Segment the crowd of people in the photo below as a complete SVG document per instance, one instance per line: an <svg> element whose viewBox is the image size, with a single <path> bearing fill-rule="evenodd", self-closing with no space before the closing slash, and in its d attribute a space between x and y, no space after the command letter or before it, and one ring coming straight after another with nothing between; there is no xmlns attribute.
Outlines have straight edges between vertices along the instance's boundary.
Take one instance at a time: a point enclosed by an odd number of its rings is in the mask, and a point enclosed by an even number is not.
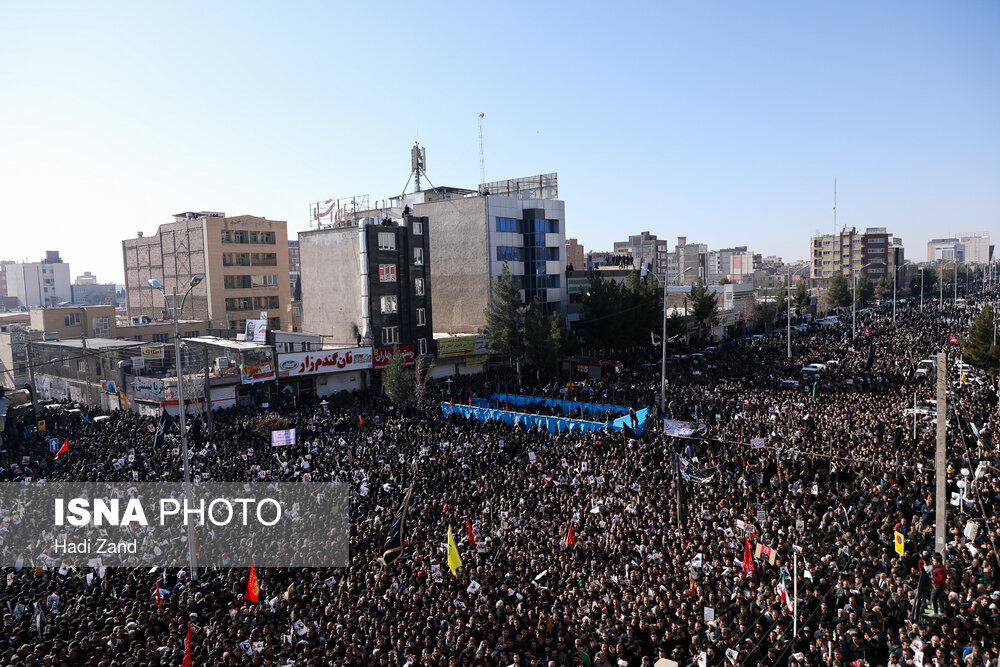
<svg viewBox="0 0 1000 667"><path fill-rule="evenodd" d="M663 417L703 425L693 436L667 436L660 429L556 433L441 415L439 400L462 402L504 391L659 410L660 371L657 354L611 378L530 388L508 369L429 385L425 402L396 407L382 395L359 395L352 406L332 411L315 402L271 409L297 427L298 442L277 452L255 427L261 411L242 407L216 413L213 433L192 459L192 473L213 481L299 481L347 483L352 491L349 568L260 568L260 601L245 600L248 567L202 568L195 582L186 569L109 568L94 578L89 570L3 569L0 580L4 632L0 639L0 664L21 667L180 667L190 627L193 665L455 665L633 667L648 665L997 665L1000 660L1000 555L995 544L1000 506L998 403L993 383L955 374L950 384L946 548L935 553L935 413L911 409L935 398L933 379L913 374L917 361L948 347L950 368L960 349L948 337L963 334L990 293L968 296L968 306L910 305L861 315L856 338L848 324L796 334L790 360L782 337L739 341L703 355L670 357ZM117 411L106 421L62 425L71 452L55 461L38 437L7 444L0 456L0 481L181 481L175 433L157 448L151 418ZM381 563L387 532L410 487L402 556L389 566ZM453 574L448 564L446 535L450 526L463 563ZM823 372L802 374L808 363L825 363ZM32 612L37 602L47 607L44 624Z"/></svg>

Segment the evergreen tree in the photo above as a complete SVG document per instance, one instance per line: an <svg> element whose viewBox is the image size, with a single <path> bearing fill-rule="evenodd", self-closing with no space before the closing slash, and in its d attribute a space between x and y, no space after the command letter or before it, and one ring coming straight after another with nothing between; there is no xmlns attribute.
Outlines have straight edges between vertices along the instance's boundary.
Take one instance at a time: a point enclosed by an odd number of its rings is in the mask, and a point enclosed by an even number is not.
<svg viewBox="0 0 1000 667"><path fill-rule="evenodd" d="M919 297L921 290L921 277L923 281L923 290L925 298L929 297L932 291L936 289L938 278L936 267L927 266L923 271L918 271L911 284L911 289L913 294Z"/></svg>
<svg viewBox="0 0 1000 667"><path fill-rule="evenodd" d="M302 293L301 276L297 276L294 288L293 295L293 301L302 301Z"/></svg>
<svg viewBox="0 0 1000 667"><path fill-rule="evenodd" d="M989 305L985 305L976 319L962 345L964 360L971 365L985 371L992 376L996 376L1000 367L1000 347L993 344L994 336L994 320L992 310Z"/></svg>
<svg viewBox="0 0 1000 667"><path fill-rule="evenodd" d="M384 370L382 379L385 392L396 405L403 405L413 394L414 388L413 379L403 360L403 356L399 351L398 346L394 346L392 357L389 364Z"/></svg>
<svg viewBox="0 0 1000 667"><path fill-rule="evenodd" d="M851 289L846 278L841 271L838 270L832 274L827 292L827 298L831 306L835 308L842 308L851 305L852 299Z"/></svg>
<svg viewBox="0 0 1000 667"><path fill-rule="evenodd" d="M876 287L876 291L880 299L884 301L892 298L893 291L893 277L889 274L884 274L879 280Z"/></svg>
<svg viewBox="0 0 1000 667"><path fill-rule="evenodd" d="M723 276L719 281L718 285L722 285L731 284L732 282L727 276Z"/></svg>
<svg viewBox="0 0 1000 667"><path fill-rule="evenodd" d="M623 329L623 291L614 281L605 280L596 272L592 272L589 278L590 288L584 299L584 337L588 345L595 347L609 347L621 345Z"/></svg>
<svg viewBox="0 0 1000 667"><path fill-rule="evenodd" d="M493 281L493 293L492 298L485 311L487 345L492 352L503 355L509 360L521 353L521 339L519 319L521 308L520 293L505 261L500 277Z"/></svg>
<svg viewBox="0 0 1000 667"><path fill-rule="evenodd" d="M690 293L691 309L692 315L698 326L698 334L699 340L704 339L706 330L710 331L711 327L718 323L718 310L717 295L708 289L701 280L693 285Z"/></svg>
<svg viewBox="0 0 1000 667"><path fill-rule="evenodd" d="M857 301L860 306L865 306L870 303L874 295L874 286L871 280L866 274L862 273L857 279L856 288L856 295Z"/></svg>
<svg viewBox="0 0 1000 667"><path fill-rule="evenodd" d="M804 281L800 281L797 285L795 290L792 295L792 303L797 307L801 309L807 308L811 302L811 297L809 291Z"/></svg>
<svg viewBox="0 0 1000 667"><path fill-rule="evenodd" d="M551 341L549 325L542 313L539 301L536 298L527 306L522 309L523 319L523 346L525 353L525 360L536 368L536 377L542 368L549 369L554 363L555 355Z"/></svg>
<svg viewBox="0 0 1000 667"><path fill-rule="evenodd" d="M549 333L550 343L553 353L553 367L562 358L571 353L573 335L569 330L564 319L560 311L554 310L549 317Z"/></svg>
<svg viewBox="0 0 1000 667"><path fill-rule="evenodd" d="M787 291L785 285L779 285L776 290L774 304L777 311L784 312L787 307Z"/></svg>

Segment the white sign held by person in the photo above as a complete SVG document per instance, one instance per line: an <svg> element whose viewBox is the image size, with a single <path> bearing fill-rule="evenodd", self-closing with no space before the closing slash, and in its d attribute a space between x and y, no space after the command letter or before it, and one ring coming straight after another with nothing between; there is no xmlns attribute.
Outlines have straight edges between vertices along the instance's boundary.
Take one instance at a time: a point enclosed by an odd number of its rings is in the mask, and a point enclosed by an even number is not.
<svg viewBox="0 0 1000 667"><path fill-rule="evenodd" d="M271 441L272 447L294 445L296 442L296 428L291 429L271 431Z"/></svg>

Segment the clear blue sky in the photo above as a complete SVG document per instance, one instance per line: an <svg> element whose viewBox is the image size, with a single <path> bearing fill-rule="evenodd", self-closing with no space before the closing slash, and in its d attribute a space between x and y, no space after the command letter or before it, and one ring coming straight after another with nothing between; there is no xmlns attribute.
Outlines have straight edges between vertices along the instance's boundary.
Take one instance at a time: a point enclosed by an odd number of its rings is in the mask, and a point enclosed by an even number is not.
<svg viewBox="0 0 1000 667"><path fill-rule="evenodd" d="M399 193L409 174L409 149L416 138L427 147L428 173L435 184L475 187L479 176L477 114L485 111L485 162L489 181L558 170L569 232L591 249L610 249L612 241L642 230L722 247L745 243L760 252L804 259L812 232L832 230L833 179L838 177L840 224L887 227L906 242L908 257L923 259L928 238L961 231L1000 231L1000 3L980 2L380 3L0 2L0 258L37 259L45 249L59 249L77 274L90 269L102 280L122 280L121 239L154 229L180 210L214 210L288 220L290 230L306 229L309 202L366 193L377 199Z"/></svg>

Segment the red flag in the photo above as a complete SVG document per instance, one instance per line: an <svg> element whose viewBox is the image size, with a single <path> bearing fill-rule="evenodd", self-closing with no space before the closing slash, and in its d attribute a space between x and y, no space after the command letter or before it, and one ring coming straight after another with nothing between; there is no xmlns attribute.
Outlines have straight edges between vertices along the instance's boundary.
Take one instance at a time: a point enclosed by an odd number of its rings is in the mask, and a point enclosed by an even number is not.
<svg viewBox="0 0 1000 667"><path fill-rule="evenodd" d="M471 406L472 406L472 401L471 396L468 400L468 405Z"/></svg>
<svg viewBox="0 0 1000 667"><path fill-rule="evenodd" d="M745 537L745 547L742 565L742 570L744 574L753 574L754 568L748 537Z"/></svg>
<svg viewBox="0 0 1000 667"><path fill-rule="evenodd" d="M865 331L866 333L870 333L870 330L868 326L865 326Z"/></svg>
<svg viewBox="0 0 1000 667"><path fill-rule="evenodd" d="M185 643L185 650L182 665L182 667L192 667L191 642L191 628L189 623L188 625Z"/></svg>
<svg viewBox="0 0 1000 667"><path fill-rule="evenodd" d="M505 411L509 411L508 401L507 403L505 400Z"/></svg>
<svg viewBox="0 0 1000 667"><path fill-rule="evenodd" d="M571 520L568 530L565 545L567 548L574 544L573 522Z"/></svg>
<svg viewBox="0 0 1000 667"><path fill-rule="evenodd" d="M252 602L258 602L260 589L253 561L250 566L248 583L245 595L246 599Z"/></svg>
<svg viewBox="0 0 1000 667"><path fill-rule="evenodd" d="M64 453L68 453L68 437L64 442L60 449L55 453L55 459L58 459L60 455Z"/></svg>
<svg viewBox="0 0 1000 667"><path fill-rule="evenodd" d="M158 579L155 586L155 600L157 606L162 606L163 599L160 590L160 584L162 580Z"/></svg>
<svg viewBox="0 0 1000 667"><path fill-rule="evenodd" d="M949 340L951 344L958 344L959 342L957 336L953 334L950 334Z"/></svg>
<svg viewBox="0 0 1000 667"><path fill-rule="evenodd" d="M359 416L359 426L363 426L363 418Z"/></svg>
<svg viewBox="0 0 1000 667"><path fill-rule="evenodd" d="M473 530L470 519L467 516L467 526L470 543L475 546L476 542Z"/></svg>
<svg viewBox="0 0 1000 667"><path fill-rule="evenodd" d="M448 511L449 504L447 503L446 502L443 506L442 512L445 513Z"/></svg>
<svg viewBox="0 0 1000 667"><path fill-rule="evenodd" d="M449 403L449 408L452 408L453 406L453 398L450 398Z"/></svg>

